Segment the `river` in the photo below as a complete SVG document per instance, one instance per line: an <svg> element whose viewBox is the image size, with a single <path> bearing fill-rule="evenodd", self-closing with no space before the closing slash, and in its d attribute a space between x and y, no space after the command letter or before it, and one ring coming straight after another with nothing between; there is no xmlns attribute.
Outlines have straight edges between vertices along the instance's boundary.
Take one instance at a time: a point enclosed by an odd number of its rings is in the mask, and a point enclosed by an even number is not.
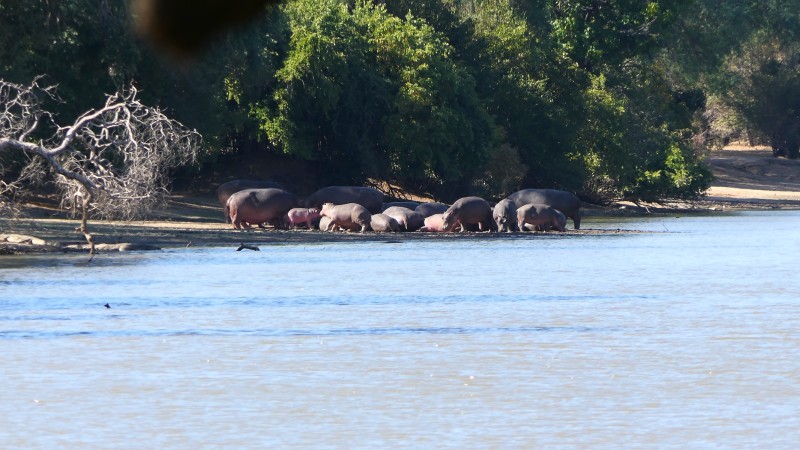
<svg viewBox="0 0 800 450"><path fill-rule="evenodd" d="M586 218L584 228L623 228L637 232L562 236L327 243L262 246L260 253L224 248L185 248L143 253L101 254L88 264L86 255L0 257L0 448L131 448L420 449L643 448L795 448L800 441L800 210L630 219Z"/></svg>

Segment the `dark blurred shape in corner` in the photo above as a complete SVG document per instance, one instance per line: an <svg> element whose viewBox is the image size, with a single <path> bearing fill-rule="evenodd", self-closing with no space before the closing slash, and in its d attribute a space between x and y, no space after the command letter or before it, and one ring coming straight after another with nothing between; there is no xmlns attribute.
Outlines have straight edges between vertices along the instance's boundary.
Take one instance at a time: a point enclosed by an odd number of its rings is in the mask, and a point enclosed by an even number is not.
<svg viewBox="0 0 800 450"><path fill-rule="evenodd" d="M217 37L260 16L264 11L266 5L279 3L280 0L134 0L133 5L134 20L138 32L162 50L175 57L187 58L195 55L206 47Z"/></svg>

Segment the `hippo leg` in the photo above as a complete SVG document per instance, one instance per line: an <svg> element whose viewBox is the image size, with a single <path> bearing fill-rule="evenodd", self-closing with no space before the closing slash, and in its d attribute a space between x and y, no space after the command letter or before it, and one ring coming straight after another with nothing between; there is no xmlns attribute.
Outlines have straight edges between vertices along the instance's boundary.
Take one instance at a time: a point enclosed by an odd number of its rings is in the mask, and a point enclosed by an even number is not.
<svg viewBox="0 0 800 450"><path fill-rule="evenodd" d="M573 221L574 227L575 231L576 230L580 229L580 225L581 219L580 217L577 213L571 217Z"/></svg>

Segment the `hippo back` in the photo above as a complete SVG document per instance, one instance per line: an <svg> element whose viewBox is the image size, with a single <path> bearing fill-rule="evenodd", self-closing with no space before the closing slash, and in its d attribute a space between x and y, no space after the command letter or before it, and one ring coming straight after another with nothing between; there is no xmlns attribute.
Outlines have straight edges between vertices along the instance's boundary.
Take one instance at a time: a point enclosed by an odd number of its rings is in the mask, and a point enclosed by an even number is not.
<svg viewBox="0 0 800 450"><path fill-rule="evenodd" d="M243 190L250 189L275 188L289 192L286 188L277 182L257 180L237 179L224 183L217 188L216 192L219 202L223 207L226 203L228 198L235 193Z"/></svg>
<svg viewBox="0 0 800 450"><path fill-rule="evenodd" d="M264 188L262 189L247 189L236 192L231 197L231 201L237 200L242 204L247 204L259 209L267 210L274 214L284 215L298 204L298 200L296 196L282 189L274 188Z"/></svg>
<svg viewBox="0 0 800 450"><path fill-rule="evenodd" d="M303 205L308 208L320 208L325 203L332 203L336 205L351 203L356 203L362 205L371 213L380 213L382 209L384 194L380 190L370 187L348 186L328 186L317 191L308 196Z"/></svg>
<svg viewBox="0 0 800 450"><path fill-rule="evenodd" d="M382 208L383 211L391 207L396 207L394 206L409 208L407 209L414 210L421 203L412 201L399 201L393 202L383 203Z"/></svg>
<svg viewBox="0 0 800 450"><path fill-rule="evenodd" d="M441 214L445 212L450 206L442 203L434 202L429 202L427 203L423 203L416 207L415 211L422 215L425 218L429 217L435 214Z"/></svg>

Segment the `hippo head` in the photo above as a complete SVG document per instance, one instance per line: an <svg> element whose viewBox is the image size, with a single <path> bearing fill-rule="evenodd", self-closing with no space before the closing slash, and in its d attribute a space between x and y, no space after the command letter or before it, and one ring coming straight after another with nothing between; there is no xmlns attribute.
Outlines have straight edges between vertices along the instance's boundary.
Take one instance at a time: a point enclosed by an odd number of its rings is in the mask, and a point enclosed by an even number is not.
<svg viewBox="0 0 800 450"><path fill-rule="evenodd" d="M319 211L321 215L325 215L326 212L330 211L330 209L334 207L334 204L329 202L330 203L324 203Z"/></svg>
<svg viewBox="0 0 800 450"><path fill-rule="evenodd" d="M508 218L502 215L498 215L494 217L494 220L497 225L498 230L499 232L503 232L506 230L507 226Z"/></svg>
<svg viewBox="0 0 800 450"><path fill-rule="evenodd" d="M442 229L445 230L449 230L455 225L453 216L450 212L445 212L442 216Z"/></svg>

